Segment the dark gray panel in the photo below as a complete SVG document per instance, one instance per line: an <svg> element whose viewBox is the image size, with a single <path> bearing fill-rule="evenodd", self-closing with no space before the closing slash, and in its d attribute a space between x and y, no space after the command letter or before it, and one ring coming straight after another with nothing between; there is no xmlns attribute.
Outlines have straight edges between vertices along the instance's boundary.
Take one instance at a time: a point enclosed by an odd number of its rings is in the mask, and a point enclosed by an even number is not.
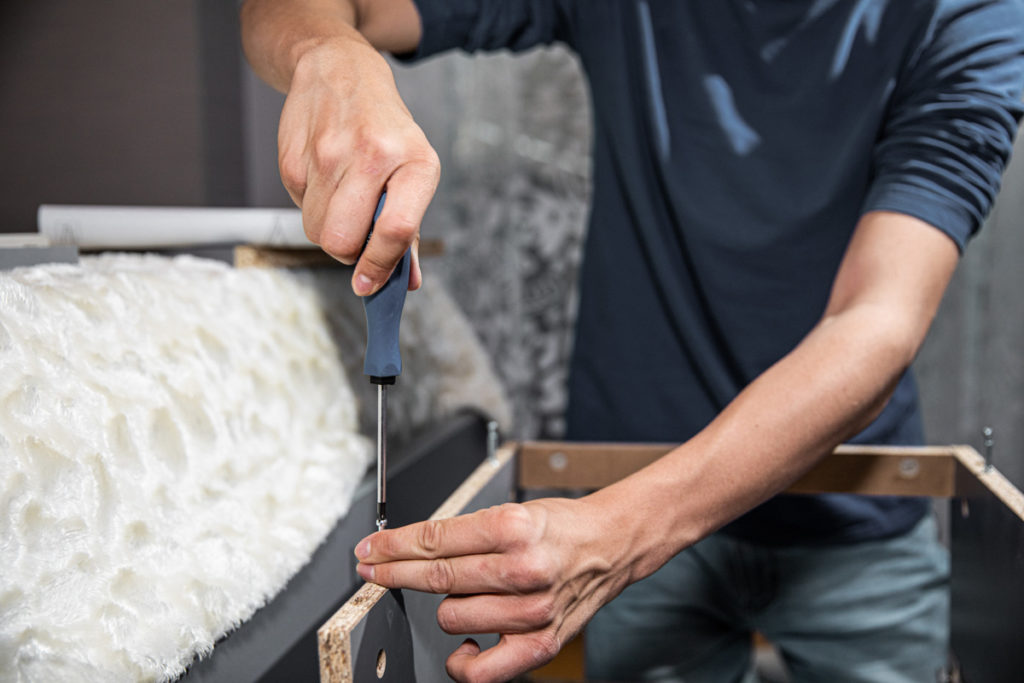
<svg viewBox="0 0 1024 683"><path fill-rule="evenodd" d="M19 267L50 263L78 263L78 249L74 246L51 246L49 247L22 247L10 249L0 248L0 270L4 270Z"/></svg>
<svg viewBox="0 0 1024 683"><path fill-rule="evenodd" d="M951 589L951 647L959 663L965 683L1019 683L1024 671L1024 522L964 468L958 466L957 489L963 496L953 500L951 527L952 584Z"/></svg>

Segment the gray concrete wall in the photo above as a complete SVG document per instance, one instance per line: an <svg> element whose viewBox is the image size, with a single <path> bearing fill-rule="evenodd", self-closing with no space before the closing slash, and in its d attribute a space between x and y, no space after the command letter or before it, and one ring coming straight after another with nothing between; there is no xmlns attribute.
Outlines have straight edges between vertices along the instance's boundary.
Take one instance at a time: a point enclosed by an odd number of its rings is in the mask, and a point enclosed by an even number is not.
<svg viewBox="0 0 1024 683"><path fill-rule="evenodd" d="M916 365L921 387L927 434L932 443L968 443L981 450L981 429L991 425L995 431L994 463L1019 487L1024 489L1024 137L1018 137L1014 157L1004 177L1003 188L989 220L967 249Z"/></svg>
<svg viewBox="0 0 1024 683"><path fill-rule="evenodd" d="M5 4L0 13L0 154L3 161L3 181L0 185L0 231L34 231L36 207L39 203L145 203L194 204L203 202L202 139L198 24L191 3L182 0L154 3L114 0L103 3L86 3L73 0L43 0Z"/></svg>
<svg viewBox="0 0 1024 683"><path fill-rule="evenodd" d="M189 0L80 2L76 0L35 0L3 4L0 14L0 159L4 159L0 192L0 232L35 231L35 208L41 203L141 204L146 205L236 205L245 203L241 120L241 60L235 0Z"/></svg>

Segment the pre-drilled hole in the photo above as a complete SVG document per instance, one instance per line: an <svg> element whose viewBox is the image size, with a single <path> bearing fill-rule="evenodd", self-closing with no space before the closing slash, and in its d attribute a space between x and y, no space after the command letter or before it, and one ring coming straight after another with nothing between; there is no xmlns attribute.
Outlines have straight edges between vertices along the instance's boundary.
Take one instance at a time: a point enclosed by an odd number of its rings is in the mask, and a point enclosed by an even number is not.
<svg viewBox="0 0 1024 683"><path fill-rule="evenodd" d="M376 674L378 679L382 679L386 670L386 653L384 649L380 649L377 656L376 669Z"/></svg>

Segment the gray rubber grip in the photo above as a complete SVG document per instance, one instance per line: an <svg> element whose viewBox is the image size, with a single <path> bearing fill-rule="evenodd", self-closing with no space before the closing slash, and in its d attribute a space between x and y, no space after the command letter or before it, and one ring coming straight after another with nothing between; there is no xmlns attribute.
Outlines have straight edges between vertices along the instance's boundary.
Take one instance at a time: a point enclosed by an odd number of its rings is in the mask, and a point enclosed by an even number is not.
<svg viewBox="0 0 1024 683"><path fill-rule="evenodd" d="M411 265L411 250L407 250L387 282L382 288L373 294L363 298L367 327L367 343L364 364L364 373L372 378L392 379L401 374L402 365L399 344L399 327L409 282ZM384 205L386 193L380 199L373 219L375 223Z"/></svg>

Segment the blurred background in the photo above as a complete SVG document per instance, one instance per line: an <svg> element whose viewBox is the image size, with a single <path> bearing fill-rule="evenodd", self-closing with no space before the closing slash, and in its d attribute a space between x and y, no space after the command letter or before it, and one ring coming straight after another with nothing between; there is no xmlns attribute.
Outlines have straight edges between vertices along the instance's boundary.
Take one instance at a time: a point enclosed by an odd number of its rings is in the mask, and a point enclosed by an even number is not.
<svg viewBox="0 0 1024 683"><path fill-rule="evenodd" d="M34 232L36 207L41 203L239 206L291 206L276 171L276 126L283 98L253 77L240 51L236 0L166 0L162 2L38 0L4 5L0 15L0 157L4 162L0 192L0 232ZM444 255L428 262L425 276L443 281L469 317L493 359L513 401L516 419L512 437L556 438L562 435L566 362L570 348L577 267L589 196L589 104L586 86L573 55L558 47L518 56L449 54L412 67L395 65L395 78L413 113L439 153L444 168L441 186L423 227L424 237L444 240ZM1024 229L1024 144L1018 144L1018 157L1005 176L1003 194L981 235L971 243L917 364L929 443L967 443L981 449L981 429L990 424L995 430L995 462L1019 487L1024 485Z"/></svg>

